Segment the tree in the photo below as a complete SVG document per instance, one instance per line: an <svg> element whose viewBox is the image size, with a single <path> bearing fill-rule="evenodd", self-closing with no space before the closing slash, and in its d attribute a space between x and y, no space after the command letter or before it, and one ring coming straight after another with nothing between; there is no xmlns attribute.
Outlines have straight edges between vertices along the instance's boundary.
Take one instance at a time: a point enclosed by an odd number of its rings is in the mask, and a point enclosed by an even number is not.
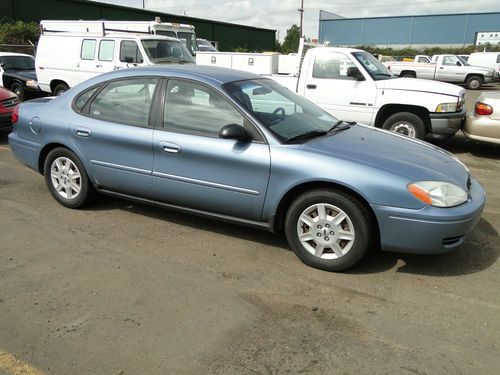
<svg viewBox="0 0 500 375"><path fill-rule="evenodd" d="M286 54L291 53L295 53L298 51L300 38L300 28L295 24L293 24L290 29L288 29L282 45L282 53Z"/></svg>

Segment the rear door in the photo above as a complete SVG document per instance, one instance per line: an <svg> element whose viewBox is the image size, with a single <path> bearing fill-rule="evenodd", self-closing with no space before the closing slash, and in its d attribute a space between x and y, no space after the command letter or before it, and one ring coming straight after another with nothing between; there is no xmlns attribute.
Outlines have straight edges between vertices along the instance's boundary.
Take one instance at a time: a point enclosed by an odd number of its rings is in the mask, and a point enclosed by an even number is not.
<svg viewBox="0 0 500 375"><path fill-rule="evenodd" d="M158 85L159 79L152 77L142 77L111 81L103 88L94 88L81 95L74 103L74 108L81 111L70 125L70 136L74 144L87 162L89 169L97 184L101 188L133 195L148 197L151 193L151 179L153 163L152 139L153 135L153 128L151 120L151 109L155 91Z"/></svg>
<svg viewBox="0 0 500 375"><path fill-rule="evenodd" d="M96 74L97 57L98 43L97 39L93 38L84 38L81 42L81 47L80 51L78 68L79 70L79 81L82 82L95 76Z"/></svg>

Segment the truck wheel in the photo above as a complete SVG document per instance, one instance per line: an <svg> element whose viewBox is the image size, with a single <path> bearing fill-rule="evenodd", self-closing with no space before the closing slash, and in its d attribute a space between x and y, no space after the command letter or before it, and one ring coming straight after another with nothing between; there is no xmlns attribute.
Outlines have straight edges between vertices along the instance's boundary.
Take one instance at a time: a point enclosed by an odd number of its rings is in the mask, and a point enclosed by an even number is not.
<svg viewBox="0 0 500 375"><path fill-rule="evenodd" d="M413 113L407 112L401 112L392 115L386 120L382 126L383 129L388 130L413 138L424 139L425 135L425 125L422 119Z"/></svg>
<svg viewBox="0 0 500 375"><path fill-rule="evenodd" d="M25 96L25 93L24 88L22 84L18 82L14 82L10 87L10 90L18 96L20 101L23 101Z"/></svg>
<svg viewBox="0 0 500 375"><path fill-rule="evenodd" d="M479 76L470 76L466 81L466 88L472 90L476 90L480 88L481 87L483 83L483 79Z"/></svg>
<svg viewBox="0 0 500 375"><path fill-rule="evenodd" d="M416 74L414 73L408 72L404 72L402 73L401 74L401 78L416 78Z"/></svg>
<svg viewBox="0 0 500 375"><path fill-rule="evenodd" d="M342 271L358 263L374 243L375 225L370 212L359 200L347 193L331 189L316 189L305 193L296 198L289 208L285 220L285 233L289 244L293 251L305 264L320 269L330 271Z"/></svg>
<svg viewBox="0 0 500 375"><path fill-rule="evenodd" d="M69 90L69 88L67 84L63 83L56 85L53 91L53 95L55 96L59 96L65 92Z"/></svg>

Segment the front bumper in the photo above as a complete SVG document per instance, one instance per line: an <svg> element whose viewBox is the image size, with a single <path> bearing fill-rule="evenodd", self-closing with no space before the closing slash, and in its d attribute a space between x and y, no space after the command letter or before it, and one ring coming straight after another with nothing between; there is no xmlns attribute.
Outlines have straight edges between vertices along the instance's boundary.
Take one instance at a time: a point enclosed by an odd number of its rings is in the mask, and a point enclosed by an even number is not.
<svg viewBox="0 0 500 375"><path fill-rule="evenodd" d="M0 116L0 131L4 132L11 131L13 127L12 120L12 113L10 112L6 112L8 113L1 113Z"/></svg>
<svg viewBox="0 0 500 375"><path fill-rule="evenodd" d="M460 112L444 113L431 113L430 116L431 126L431 130L432 134L443 135L452 135L462 128L463 122L465 118L467 113L464 107Z"/></svg>
<svg viewBox="0 0 500 375"><path fill-rule="evenodd" d="M472 230L479 220L484 207L486 196L484 189L478 181L471 177L471 186L469 192L469 200L462 205L450 208L442 208L427 206L420 210L416 210L376 205L372 205L379 224L382 250L406 253L425 254L433 254L446 252L455 249L463 243L468 232Z"/></svg>

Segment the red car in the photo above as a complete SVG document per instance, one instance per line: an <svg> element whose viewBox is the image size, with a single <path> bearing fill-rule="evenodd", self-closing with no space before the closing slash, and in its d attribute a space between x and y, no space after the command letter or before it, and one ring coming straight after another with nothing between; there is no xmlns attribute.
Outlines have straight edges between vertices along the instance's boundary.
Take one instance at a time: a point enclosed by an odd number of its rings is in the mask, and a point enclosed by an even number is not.
<svg viewBox="0 0 500 375"><path fill-rule="evenodd" d="M15 108L19 103L19 99L16 94L0 86L0 133L8 132L12 130L12 114Z"/></svg>

